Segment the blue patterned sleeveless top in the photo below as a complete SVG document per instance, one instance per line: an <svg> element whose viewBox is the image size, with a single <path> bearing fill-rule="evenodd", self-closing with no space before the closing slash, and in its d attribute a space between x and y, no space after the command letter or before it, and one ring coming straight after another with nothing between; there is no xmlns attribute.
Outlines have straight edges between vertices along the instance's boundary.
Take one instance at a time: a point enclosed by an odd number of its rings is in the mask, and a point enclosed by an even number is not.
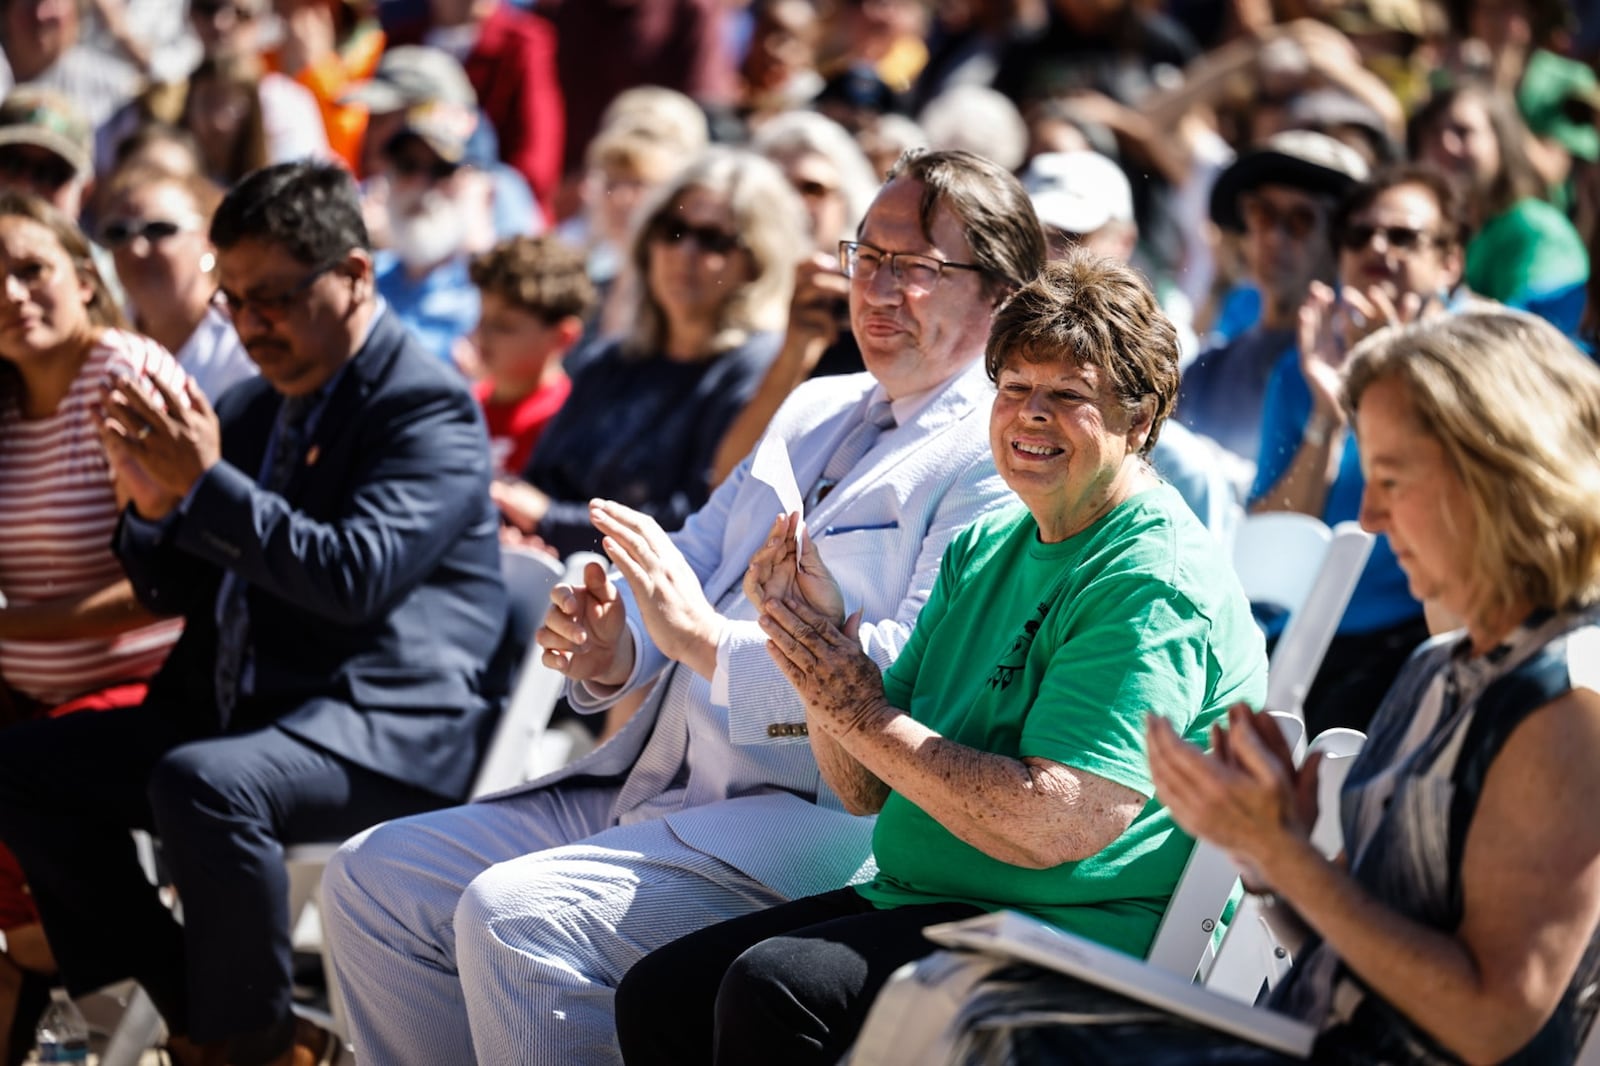
<svg viewBox="0 0 1600 1066"><path fill-rule="evenodd" d="M1436 930L1458 929L1464 909L1460 872L1465 844L1490 766L1515 728L1532 713L1575 688L1600 689L1600 606L1580 612L1534 615L1491 652L1472 658L1464 635L1446 635L1422 645L1400 674L1374 718L1370 737L1350 772L1340 800L1345 847L1353 878L1397 911ZM1371 994L1328 946L1313 940L1273 996L1276 1009L1321 1025L1316 1059L1431 1066L1458 1061L1378 995ZM1518 1064L1571 1062L1594 1016L1600 975L1600 938L1593 937L1555 1014L1528 1045L1507 1061Z"/></svg>

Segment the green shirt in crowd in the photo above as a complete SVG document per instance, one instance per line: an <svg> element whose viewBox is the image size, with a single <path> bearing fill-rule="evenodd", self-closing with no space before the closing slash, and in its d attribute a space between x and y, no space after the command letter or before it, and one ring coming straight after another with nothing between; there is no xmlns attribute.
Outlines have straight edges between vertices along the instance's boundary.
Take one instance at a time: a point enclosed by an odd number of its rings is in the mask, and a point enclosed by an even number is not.
<svg viewBox="0 0 1600 1066"><path fill-rule="evenodd" d="M883 677L888 701L948 739L992 754L1050 759L1154 796L1142 737L1146 712L1162 714L1189 741L1206 746L1209 728L1236 701L1259 707L1267 688L1264 641L1224 552L1169 485L1161 484L1118 505L1087 529L1061 543L1041 544L1034 518L1021 505L986 516L957 535L943 557L940 574L903 651ZM918 807L891 791L876 823L873 846L880 873L857 890L877 907L959 900L989 909L1014 908L1138 957L1145 955L1193 844L1152 799L1120 837L1094 857L1038 871L1009 865L958 839Z"/></svg>
<svg viewBox="0 0 1600 1066"><path fill-rule="evenodd" d="M1569 220L1553 205L1531 197L1517 202L1504 212L1487 221L1465 247L1465 281L1470 290L1480 296L1516 306L1583 282L1588 277L1589 263L1583 240Z"/></svg>

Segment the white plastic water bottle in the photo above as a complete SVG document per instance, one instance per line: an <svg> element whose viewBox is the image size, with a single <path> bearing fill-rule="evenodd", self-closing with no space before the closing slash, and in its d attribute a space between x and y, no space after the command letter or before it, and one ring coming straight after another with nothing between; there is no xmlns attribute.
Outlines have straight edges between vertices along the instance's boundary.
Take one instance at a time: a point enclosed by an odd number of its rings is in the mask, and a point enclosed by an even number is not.
<svg viewBox="0 0 1600 1066"><path fill-rule="evenodd" d="M52 1063L87 1064L89 1047L88 1026L82 1014L62 987L52 988L50 1003L41 1017L36 1030L37 1062L41 1064Z"/></svg>

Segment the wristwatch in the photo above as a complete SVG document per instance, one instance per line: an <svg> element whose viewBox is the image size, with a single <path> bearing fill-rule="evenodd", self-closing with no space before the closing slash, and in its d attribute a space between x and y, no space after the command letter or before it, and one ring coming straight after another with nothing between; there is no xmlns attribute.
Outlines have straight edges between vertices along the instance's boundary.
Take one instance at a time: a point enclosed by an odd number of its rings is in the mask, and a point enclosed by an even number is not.
<svg viewBox="0 0 1600 1066"><path fill-rule="evenodd" d="M8 941L7 936L4 930L0 928L0 956L8 955Z"/></svg>

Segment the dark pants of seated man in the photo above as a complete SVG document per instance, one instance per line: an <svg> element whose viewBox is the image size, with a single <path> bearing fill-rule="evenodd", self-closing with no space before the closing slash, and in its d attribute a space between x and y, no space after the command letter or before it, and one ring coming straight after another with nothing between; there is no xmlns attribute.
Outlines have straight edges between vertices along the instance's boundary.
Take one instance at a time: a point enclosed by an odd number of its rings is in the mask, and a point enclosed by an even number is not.
<svg viewBox="0 0 1600 1066"><path fill-rule="evenodd" d="M12 848L27 875L66 985L76 995L131 976L144 985L172 1030L199 1042L231 1041L230 1062L249 1066L281 1055L292 1041L290 934L283 844L339 840L377 822L439 806L442 799L359 767L270 725L202 740L185 734L149 706L19 724L0 741L0 839ZM160 901L137 860L129 829L148 829L158 837L185 915L182 928Z"/></svg>
<svg viewBox="0 0 1600 1066"><path fill-rule="evenodd" d="M928 925L975 916L983 911L966 903L930 903L879 910L848 888L802 899L709 927L652 952L631 969L616 990L615 1011L619 1042L626 1066L763 1064L767 1066L834 1065L854 1041L877 994L899 966L938 950L920 931Z"/></svg>

